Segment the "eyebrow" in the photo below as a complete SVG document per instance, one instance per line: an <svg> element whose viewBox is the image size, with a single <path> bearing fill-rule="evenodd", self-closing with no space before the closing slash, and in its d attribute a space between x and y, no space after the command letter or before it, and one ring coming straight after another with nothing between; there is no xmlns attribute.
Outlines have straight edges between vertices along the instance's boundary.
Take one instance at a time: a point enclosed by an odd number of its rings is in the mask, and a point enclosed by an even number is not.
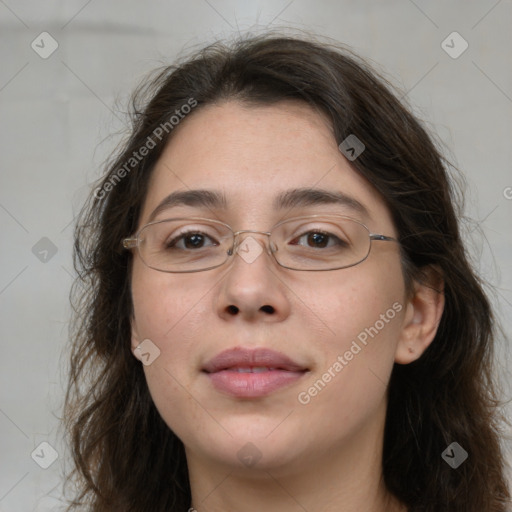
<svg viewBox="0 0 512 512"><path fill-rule="evenodd" d="M316 188L299 188L289 190L280 194L275 198L273 206L275 210L287 209L326 204L327 205L339 205L347 207L360 214L368 217L369 213L366 207L360 202L354 198L340 191L332 191Z"/></svg>
<svg viewBox="0 0 512 512"><path fill-rule="evenodd" d="M177 191L170 194L162 200L149 217L149 222L155 219L158 214L165 210L178 206L206 207L210 209L227 209L227 201L225 196L223 193L215 191L203 189L196 189L198 190Z"/></svg>
<svg viewBox="0 0 512 512"><path fill-rule="evenodd" d="M276 211L310 206L323 205L339 205L347 207L360 214L369 217L368 209L360 202L354 198L340 191L335 192L317 188L298 188L288 190L277 195L273 202L273 207ZM195 189L197 190L177 191L172 193L165 197L153 211L150 216L148 222L153 221L160 212L178 206L205 207L211 209L227 209L228 203L225 195L221 192L205 189Z"/></svg>

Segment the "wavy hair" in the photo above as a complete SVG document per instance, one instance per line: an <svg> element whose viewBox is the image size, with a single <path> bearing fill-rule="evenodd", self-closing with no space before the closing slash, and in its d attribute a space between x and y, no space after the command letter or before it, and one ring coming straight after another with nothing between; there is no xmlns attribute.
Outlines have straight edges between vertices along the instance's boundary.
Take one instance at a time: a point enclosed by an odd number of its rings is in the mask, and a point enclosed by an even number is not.
<svg viewBox="0 0 512 512"><path fill-rule="evenodd" d="M421 279L425 269L439 268L444 278L445 307L435 339L417 361L407 365L395 364L389 383L382 466L385 486L413 512L504 512L510 499L502 450L498 390L493 351L498 327L482 282L472 268L459 230L460 195L438 143L404 103L398 90L379 72L344 46L307 37L268 34L241 38L229 43L217 42L174 64L160 68L139 86L132 97L130 134L107 164L98 192L91 193L75 229L74 260L78 277L73 289L74 320L72 329L69 382L65 405L65 422L75 466L68 479L77 486L68 510L84 509L96 512L185 512L190 505L190 489L184 445L162 420L151 399L140 362L136 360L130 349L132 304L130 288L131 254L120 247L120 240L135 231L151 173L173 129L158 139L154 131L193 98L197 110L206 105L233 99L255 107L288 100L301 100L329 117L338 144L350 134L355 134L367 148L351 165L381 193L391 213L401 244L404 275L408 284ZM468 460L453 470L440 455L454 440L470 454ZM151 137L153 146L141 160L130 160Z"/></svg>

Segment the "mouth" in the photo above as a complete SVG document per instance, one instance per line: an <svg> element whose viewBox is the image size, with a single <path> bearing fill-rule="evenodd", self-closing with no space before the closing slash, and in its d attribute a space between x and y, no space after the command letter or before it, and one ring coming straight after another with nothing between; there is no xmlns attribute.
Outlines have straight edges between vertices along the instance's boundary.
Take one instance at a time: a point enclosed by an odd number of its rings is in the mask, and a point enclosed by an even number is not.
<svg viewBox="0 0 512 512"><path fill-rule="evenodd" d="M202 369L213 385L217 390L230 396L252 398L265 396L284 387L291 385L303 377L309 369L281 353L267 349L246 349L239 346L222 352L209 361Z"/></svg>

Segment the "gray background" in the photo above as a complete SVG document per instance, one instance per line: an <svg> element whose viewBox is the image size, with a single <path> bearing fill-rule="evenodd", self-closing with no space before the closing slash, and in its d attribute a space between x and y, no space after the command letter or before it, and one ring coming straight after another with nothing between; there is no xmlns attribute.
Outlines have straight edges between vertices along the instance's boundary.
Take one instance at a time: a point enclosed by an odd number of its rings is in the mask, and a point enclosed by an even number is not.
<svg viewBox="0 0 512 512"><path fill-rule="evenodd" d="M48 1L0 0L1 53L0 80L1 157L0 218L2 230L0 277L1 344L0 377L0 512L58 510L66 452L58 429L67 365L65 349L70 310L67 297L72 280L71 239L74 217L101 170L102 162L118 142L127 96L148 70L170 61L185 49L237 33L285 26L318 32L347 44L376 63L403 90L414 109L447 145L448 155L464 172L469 184L465 214L474 220L465 230L472 258L480 272L495 288L493 299L509 338L512 331L511 221L512 217L512 83L511 49L512 0L434 1L316 1L296 0L258 1L210 0L141 2L114 0L89 0ZM60 456L47 470L40 467L30 455L41 442L49 442ZM440 44L455 30L470 44L457 59L447 54ZM498 368L507 384L512 366L505 343L499 345ZM46 31L58 42L58 49L45 60L31 48L32 41L41 55L52 49ZM52 461L48 447L37 448L34 458L41 463ZM462 49L461 40L448 40L453 52ZM508 385L505 396L512 396Z"/></svg>

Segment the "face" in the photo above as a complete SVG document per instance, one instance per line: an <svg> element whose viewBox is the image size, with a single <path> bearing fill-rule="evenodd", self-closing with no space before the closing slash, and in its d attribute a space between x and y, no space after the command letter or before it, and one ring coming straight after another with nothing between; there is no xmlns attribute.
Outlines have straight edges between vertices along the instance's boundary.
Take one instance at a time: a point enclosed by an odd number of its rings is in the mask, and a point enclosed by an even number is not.
<svg viewBox="0 0 512 512"><path fill-rule="evenodd" d="M247 457L260 458L260 467L276 469L314 463L321 454L340 452L382 432L386 404L386 389L404 324L405 292L398 247L394 242L375 241L366 261L350 268L321 272L301 272L280 267L265 250L252 261L235 253L224 266L199 273L165 273L146 267L135 250L132 274L134 313L132 324L132 347L136 356L138 344L147 339L161 352L144 370L151 395L164 421L185 444L188 458L241 467ZM383 200L364 178L357 174L339 150L327 120L304 104L284 103L268 107L247 107L233 101L197 110L177 128L153 172L138 229L150 221L178 217L206 217L222 221L236 230L268 231L282 219L312 214L343 214L367 224L371 232L392 236L397 234ZM305 187L344 194L365 206L366 214L349 203L322 203L274 209L274 199L283 192ZM170 193L204 188L226 196L225 206L180 204L153 212ZM250 235L259 245L268 243L265 235Z"/></svg>

